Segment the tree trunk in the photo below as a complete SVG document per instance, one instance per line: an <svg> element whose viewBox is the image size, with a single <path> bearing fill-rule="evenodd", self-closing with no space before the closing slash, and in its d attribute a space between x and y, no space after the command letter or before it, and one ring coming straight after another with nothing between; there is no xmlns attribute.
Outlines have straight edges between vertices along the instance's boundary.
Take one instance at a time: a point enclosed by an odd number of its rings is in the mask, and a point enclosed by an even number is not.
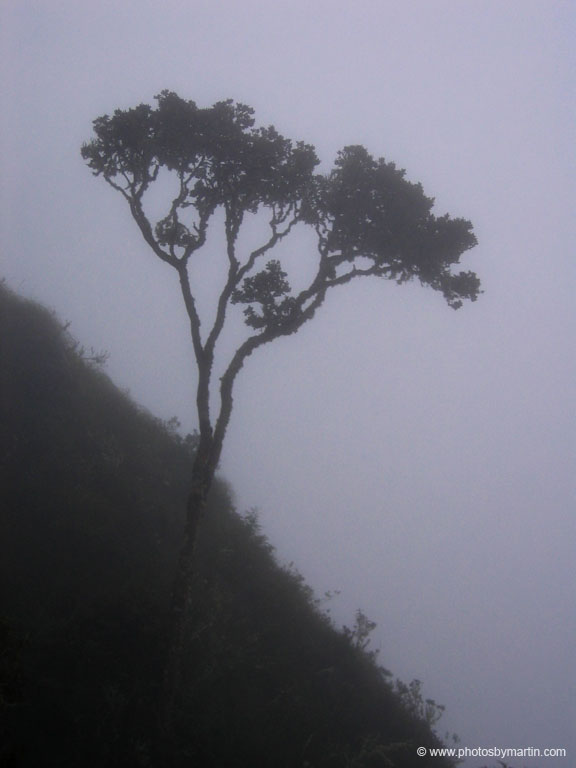
<svg viewBox="0 0 576 768"><path fill-rule="evenodd" d="M193 578L195 567L195 551L199 523L205 511L209 494L222 448L223 440L231 409L231 394L228 395L228 406L224 426L215 438L209 419L209 393L208 388L210 365L201 366L199 361L200 379L197 398L200 432L200 437L192 467L191 489L187 502L184 540L174 577L168 627L167 651L158 712L158 768L177 768L177 717L182 690L181 681L186 649L186 631L193 603Z"/></svg>
<svg viewBox="0 0 576 768"><path fill-rule="evenodd" d="M194 556L199 522L205 510L210 484L205 482L195 484L188 498L185 534L174 579L168 629L168 642L159 707L158 732L158 768L173 768L176 764L176 724L181 688L181 680L185 650L186 630L192 607L193 590Z"/></svg>

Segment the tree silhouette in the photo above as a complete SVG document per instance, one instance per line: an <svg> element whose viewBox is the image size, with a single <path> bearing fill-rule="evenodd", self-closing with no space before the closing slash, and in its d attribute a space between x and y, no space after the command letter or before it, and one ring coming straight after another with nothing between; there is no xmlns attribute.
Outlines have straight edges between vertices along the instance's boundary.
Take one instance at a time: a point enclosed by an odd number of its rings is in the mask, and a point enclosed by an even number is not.
<svg viewBox="0 0 576 768"><path fill-rule="evenodd" d="M171 646L165 676L161 718L166 741L172 727L183 654L185 619L191 604L191 582L197 529L220 457L233 406L233 384L247 357L262 345L295 332L314 317L330 289L361 277L376 276L402 283L415 279L442 293L448 304L457 310L465 299L476 300L481 283L473 272L451 272L461 255L477 243L469 221L432 214L433 199L426 197L420 184L410 183L394 164L373 157L361 146L347 146L338 153L333 170L324 174L314 172L319 162L311 145L286 139L272 127L255 128L252 108L227 100L203 109L167 90L158 95L156 109L144 104L94 120L95 138L80 150L90 169L124 197L144 239L156 256L176 271L188 317L198 376L196 394L199 440L193 463L184 539L173 587ZM188 268L195 255L206 243L210 224L223 225L227 274L216 302L212 324L203 329L196 299L202 287L191 282ZM305 288L294 292L279 259L269 259L273 248L291 236L298 224L313 231L317 248L306 257L313 276ZM232 304L244 305L245 324L251 331L232 354L216 388L213 381L214 356L226 322L227 311ZM244 253L238 239L242 228L255 213L266 223L266 234L259 246ZM155 221L145 212L144 201L152 187L166 191L169 181L174 185L161 218Z"/></svg>

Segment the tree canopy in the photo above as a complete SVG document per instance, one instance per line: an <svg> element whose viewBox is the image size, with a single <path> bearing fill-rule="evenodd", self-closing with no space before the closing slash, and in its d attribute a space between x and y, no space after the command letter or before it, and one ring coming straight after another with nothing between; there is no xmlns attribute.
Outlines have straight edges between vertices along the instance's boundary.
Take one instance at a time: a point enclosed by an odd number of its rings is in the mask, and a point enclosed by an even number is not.
<svg viewBox="0 0 576 768"><path fill-rule="evenodd" d="M407 180L405 172L383 159L374 159L363 146L346 146L338 154L332 171L317 173L319 161L312 145L282 137L274 127L256 127L251 107L226 100L204 109L166 89L156 97L156 109L144 104L95 119L93 139L82 147L82 155L95 175L101 176L125 198L144 238L156 255L178 271L199 370L199 431L213 434L221 442L230 416L229 404L233 382L246 357L263 344L298 330L321 306L329 289L362 277L375 276L403 283L415 279L441 293L451 308L458 309L464 300L477 300L481 283L474 272L454 270L462 255L477 243L470 221L432 213L434 199L426 196L421 185ZM187 270L189 259L206 244L209 226L218 210L223 211L228 272L218 300L213 325L203 334L195 301L201 286L191 284ZM243 304L245 324L254 331L236 350L220 382L221 407L213 424L208 406L210 373L218 340L231 304ZM294 292L281 260L270 258L272 249L291 234L296 224L304 224L315 233L316 252L297 256L313 263L312 278L306 287ZM146 194L164 171L177 183L161 217L155 222L146 215L144 204ZM239 233L247 215L258 213L267 220L267 235L258 247L243 254L238 246Z"/></svg>

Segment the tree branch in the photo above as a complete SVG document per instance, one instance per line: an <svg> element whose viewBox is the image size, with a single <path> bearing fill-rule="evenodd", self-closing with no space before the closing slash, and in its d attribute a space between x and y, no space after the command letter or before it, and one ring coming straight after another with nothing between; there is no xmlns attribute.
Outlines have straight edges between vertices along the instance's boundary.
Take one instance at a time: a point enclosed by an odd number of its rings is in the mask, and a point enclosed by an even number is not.
<svg viewBox="0 0 576 768"><path fill-rule="evenodd" d="M156 239L152 230L150 223L147 218L142 209L141 203L139 198L130 198L128 195L127 197L132 215L138 225L145 240L159 258L173 267L178 269L178 260L169 253L167 253L161 248Z"/></svg>
<svg viewBox="0 0 576 768"><path fill-rule="evenodd" d="M299 212L296 207L291 205L288 209L287 213L280 218L276 218L275 213L269 223L273 234L269 240L260 247L252 251L246 263L239 269L236 281L236 286L253 267L257 259L273 248L279 242L288 235L294 226L300 221ZM278 231L277 225L284 222L290 210L296 211L292 219L283 231Z"/></svg>
<svg viewBox="0 0 576 768"><path fill-rule="evenodd" d="M200 435L205 436L212 433L209 404L209 389L213 359L211 355L206 353L201 340L201 322L197 312L193 295L191 291L187 269L185 262L178 262L177 266L182 294L189 319L191 336L198 369L197 402Z"/></svg>
<svg viewBox="0 0 576 768"><path fill-rule="evenodd" d="M278 218L275 210L272 218L269 223L273 233L269 241L259 248L252 251L246 263L241 268L235 255L235 240L237 235L232 239L233 233L231 229L229 237L227 228L228 254L230 265L226 284L219 298L215 322L206 341L205 352L213 359L215 345L224 325L227 308L234 289L238 286L243 278L253 267L257 259L271 249L281 240L288 235L292 228L298 221L298 211L284 230L278 232L277 225L285 221L290 212L295 210L295 206L289 205L284 213Z"/></svg>
<svg viewBox="0 0 576 768"><path fill-rule="evenodd" d="M282 336L290 335L297 332L307 321L312 319L316 311L324 301L326 289L317 292L312 302L297 315L283 326L265 329L262 333L251 336L238 348L221 379L220 392L221 407L214 429L214 452L210 463L215 471L220 456L224 439L231 415L233 406L233 389L236 378L246 359L258 348Z"/></svg>

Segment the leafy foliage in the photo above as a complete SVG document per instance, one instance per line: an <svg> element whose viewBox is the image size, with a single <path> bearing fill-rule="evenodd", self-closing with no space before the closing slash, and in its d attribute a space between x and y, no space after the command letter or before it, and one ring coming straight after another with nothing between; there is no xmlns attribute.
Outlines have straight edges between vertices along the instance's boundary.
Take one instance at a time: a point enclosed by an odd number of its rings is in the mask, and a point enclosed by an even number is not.
<svg viewBox="0 0 576 768"><path fill-rule="evenodd" d="M103 116L93 121L96 139L82 147L82 154L95 175L101 175L130 202L131 208L147 239L160 257L174 265L178 259L185 260L204 243L209 220L220 205L226 209L228 234L235 238L246 213L255 213L262 207L273 208L281 221L286 208L294 205L317 161L313 148L301 142L294 144L280 135L273 127L254 128L253 110L245 105L222 100L209 109L201 109L192 101L186 101L166 90L157 96L158 108L154 110L145 104L129 110L116 110L113 116ZM145 219L141 205L143 196L163 168L174 174L178 184L178 192L165 216L152 228ZM194 208L195 218L185 225L180 218L187 208Z"/></svg>
<svg viewBox="0 0 576 768"><path fill-rule="evenodd" d="M287 279L287 273L282 270L279 260L272 260L267 263L265 270L245 279L241 288L235 290L232 296L232 304L242 303L249 304L244 311L246 319L246 324L255 329L281 327L287 323L296 310L295 299L288 295L291 289ZM261 311L258 315L253 306L255 304L260 304Z"/></svg>
<svg viewBox="0 0 576 768"><path fill-rule="evenodd" d="M354 625L351 629L345 626L343 630L344 634L357 649L366 653L370 642L370 635L377 625L372 621L358 608L355 617L355 621ZM376 652L371 652L374 656Z"/></svg>
<svg viewBox="0 0 576 768"><path fill-rule="evenodd" d="M346 263L352 263L362 257L368 261L369 266L356 270L356 275L374 275L395 280L400 284L415 278L443 293L450 307L459 308L463 299L475 300L481 286L476 275L470 272L450 273L451 266L458 263L462 254L477 244L470 222L462 219L452 219L447 215L436 217L431 211L434 200L425 196L421 185L406 181L405 172L383 159L375 160L362 146L348 146L339 152L334 169L328 176L318 178L315 211L311 212L318 230L321 245L334 272ZM353 270L340 273L340 277L355 274Z"/></svg>
<svg viewBox="0 0 576 768"><path fill-rule="evenodd" d="M261 301L251 290L255 278L248 275L258 259L301 222L315 227L320 257L317 274L308 288L292 298L291 312L263 314L257 319L251 307L245 312L247 325L257 329L281 328L296 330L308 317L303 310L312 302L319 306L327 289L360 276L376 275L402 283L415 278L441 292L451 307L460 308L463 299L476 300L481 285L473 272L452 273L451 268L476 242L470 221L432 214L433 199L426 196L420 184L410 183L394 163L374 159L363 146L347 146L338 153L333 170L324 175L312 173L318 162L313 146L300 142L295 143L281 136L274 127L254 128L253 109L227 100L204 110L167 90L160 93L156 111L146 104L94 120L96 138L82 147L82 154L95 175L102 175L108 183L123 194L146 239L159 257L176 267L204 244L209 220L219 206L224 209L228 250L233 269L223 297L248 304ZM246 214L269 209L271 239L249 255L242 268L236 262L235 241ZM163 168L176 175L179 189L166 214L153 228L144 215L142 199ZM193 208L194 216L184 225L182 218L186 209ZM258 275L265 279L271 263Z"/></svg>
<svg viewBox="0 0 576 768"><path fill-rule="evenodd" d="M396 690L403 704L407 711L416 717L423 720L432 727L436 725L442 716L445 708L429 698L424 699L422 693L422 684L420 680L414 679L408 685L399 680L396 681Z"/></svg>

